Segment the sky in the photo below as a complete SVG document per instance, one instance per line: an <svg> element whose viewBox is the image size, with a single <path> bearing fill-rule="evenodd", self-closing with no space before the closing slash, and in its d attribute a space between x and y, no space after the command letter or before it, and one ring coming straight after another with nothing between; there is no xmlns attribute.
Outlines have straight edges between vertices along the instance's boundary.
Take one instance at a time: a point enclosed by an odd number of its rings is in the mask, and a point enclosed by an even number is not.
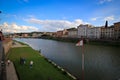
<svg viewBox="0 0 120 80"><path fill-rule="evenodd" d="M120 0L0 0L0 12L1 10L0 17L0 25L1 27L4 32L9 32L13 33L18 32L31 32L35 31L46 32L56 32L56 31L70 28L79 26L81 24L90 24L96 27L105 25L105 21L108 20L108 24L111 25L112 25L116 22L120 22L120 5L119 7Z"/></svg>

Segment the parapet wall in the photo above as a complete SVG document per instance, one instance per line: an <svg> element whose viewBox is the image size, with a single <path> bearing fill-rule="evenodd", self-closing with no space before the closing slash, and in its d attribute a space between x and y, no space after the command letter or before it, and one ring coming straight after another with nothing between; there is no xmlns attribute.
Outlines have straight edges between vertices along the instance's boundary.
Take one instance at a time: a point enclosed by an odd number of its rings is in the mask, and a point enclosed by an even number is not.
<svg viewBox="0 0 120 80"><path fill-rule="evenodd" d="M6 55L12 45L12 39L8 38L6 38L3 42L4 52L5 50L5 55Z"/></svg>

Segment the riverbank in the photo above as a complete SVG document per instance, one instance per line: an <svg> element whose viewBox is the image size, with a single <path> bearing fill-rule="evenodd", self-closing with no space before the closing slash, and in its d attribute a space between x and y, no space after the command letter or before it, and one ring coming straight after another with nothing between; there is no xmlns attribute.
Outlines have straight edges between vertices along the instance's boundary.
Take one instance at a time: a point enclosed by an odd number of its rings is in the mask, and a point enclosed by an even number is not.
<svg viewBox="0 0 120 80"><path fill-rule="evenodd" d="M8 53L9 54L8 57L11 61L13 61L14 64L20 80L73 80L73 79L63 72L59 70L59 69L55 67L50 63L46 61L44 57L39 55L39 52L32 49L32 48L28 46L26 47L15 47L11 49L10 50ZM20 57L24 57L26 59L26 63L23 65L20 64ZM32 60L34 63L32 68L29 67L29 62Z"/></svg>
<svg viewBox="0 0 120 80"><path fill-rule="evenodd" d="M108 40L91 40L86 44L96 45L109 46L120 47L120 41L116 41Z"/></svg>
<svg viewBox="0 0 120 80"><path fill-rule="evenodd" d="M3 42L3 44L5 55L6 55L12 45L12 39L10 38L5 38Z"/></svg>
<svg viewBox="0 0 120 80"><path fill-rule="evenodd" d="M119 75L119 70L120 66L119 61L120 63L120 53L119 55L120 50L119 47L106 46L98 45L92 45L86 44L84 45L85 63L85 80L90 80L88 79L95 80L100 80L98 79L107 80L112 80L116 79ZM59 65L69 72L74 75L81 80L82 74L81 62L82 52L82 48L80 47L76 47L74 43L63 42L51 40L39 39L33 39L29 38L29 39L22 38L20 39L14 39L28 44L34 49L37 50L41 50L42 54L43 55L47 58Z"/></svg>
<svg viewBox="0 0 120 80"><path fill-rule="evenodd" d="M98 45L111 46L120 47L120 41L118 40L111 40L97 39L91 39L93 40L89 39L84 39L84 42L85 44ZM77 38L72 38L58 37L39 37L42 39L47 39L59 41L64 42L66 42L76 43L81 39Z"/></svg>

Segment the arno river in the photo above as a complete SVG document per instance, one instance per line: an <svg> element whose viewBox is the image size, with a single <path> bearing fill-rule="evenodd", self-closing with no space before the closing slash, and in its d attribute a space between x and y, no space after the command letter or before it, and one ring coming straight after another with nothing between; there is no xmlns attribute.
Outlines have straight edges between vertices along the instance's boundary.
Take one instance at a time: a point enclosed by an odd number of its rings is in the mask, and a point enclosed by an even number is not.
<svg viewBox="0 0 120 80"><path fill-rule="evenodd" d="M85 80L120 80L120 47L105 46L91 45L85 45L84 51L85 57L85 73L84 71ZM81 47L77 47L76 48L75 43L73 43L61 42L52 40L38 39L26 39L22 38L20 39L16 39L16 40L24 42L28 44L33 48L37 50L41 49L42 54L47 58L53 61L57 64L65 69L72 74L81 79L82 73L81 69L81 65L82 49Z"/></svg>

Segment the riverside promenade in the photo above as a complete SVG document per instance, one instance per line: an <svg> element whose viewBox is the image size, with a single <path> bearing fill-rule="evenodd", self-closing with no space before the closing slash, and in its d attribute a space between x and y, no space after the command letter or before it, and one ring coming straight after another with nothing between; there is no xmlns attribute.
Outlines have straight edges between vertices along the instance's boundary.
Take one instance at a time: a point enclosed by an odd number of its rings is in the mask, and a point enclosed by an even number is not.
<svg viewBox="0 0 120 80"><path fill-rule="evenodd" d="M6 74L5 63L5 59L4 54L5 56L4 51L3 45L1 40L0 42L0 80L6 80Z"/></svg>
<svg viewBox="0 0 120 80"><path fill-rule="evenodd" d="M6 75L6 54L10 48L11 45L10 45L12 42L13 41L9 38L4 38L4 40L0 40L0 80L7 80Z"/></svg>
<svg viewBox="0 0 120 80"><path fill-rule="evenodd" d="M9 67L7 63L6 65L6 72L7 80L18 80L17 74L16 73L15 68L12 61L11 63L10 61Z"/></svg>
<svg viewBox="0 0 120 80"><path fill-rule="evenodd" d="M62 69L61 71L61 67L59 70L56 65L50 64L53 62L48 62L48 60L42 56L40 55L38 51L34 50L30 47L26 45L27 46L23 45L25 46L20 46L20 44L18 43L14 43L16 44L12 46L13 48L7 53L11 55L8 55L9 59L15 63L16 69L18 74L19 74L18 78L22 80L76 80L72 78L68 75L67 76L67 72L66 72ZM24 57L26 59L26 63L23 65L19 64L19 61L20 57ZM29 67L29 63L31 60L35 62L34 63L33 68L31 68Z"/></svg>
<svg viewBox="0 0 120 80"><path fill-rule="evenodd" d="M9 66L6 62L6 72L7 80L18 80L18 79L15 69L13 62L10 62ZM26 47L26 45L22 45L19 43L15 42L11 47L11 48L18 47ZM8 53L8 55L9 55L9 54Z"/></svg>

